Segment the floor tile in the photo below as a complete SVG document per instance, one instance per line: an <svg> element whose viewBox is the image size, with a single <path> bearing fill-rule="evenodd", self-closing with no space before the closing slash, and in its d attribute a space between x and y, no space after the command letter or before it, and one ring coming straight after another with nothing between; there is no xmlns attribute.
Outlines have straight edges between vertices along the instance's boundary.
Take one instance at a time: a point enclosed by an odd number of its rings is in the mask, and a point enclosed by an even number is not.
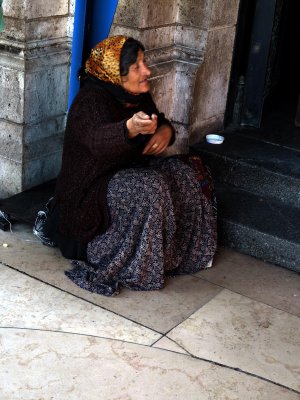
<svg viewBox="0 0 300 400"><path fill-rule="evenodd" d="M64 271L70 267L70 262L62 257L57 249L49 248L37 242L31 242L34 238L26 226L16 227L13 234L0 232L0 241L9 243L9 247L0 250L0 261L5 263L42 280L82 298L159 332L165 333L183 321L222 290L218 286L192 276L182 276L175 278L168 278L165 289L153 292L135 292L122 288L121 295L111 298L91 293L76 286L64 275Z"/></svg>
<svg viewBox="0 0 300 400"><path fill-rule="evenodd" d="M245 374L195 359L191 357L149 347L91 337L49 332L6 330L0 329L1 350L0 365L0 384L1 400L61 399L66 400L142 400L146 399L165 400L216 400L296 400L300 396L288 390Z"/></svg>
<svg viewBox="0 0 300 400"><path fill-rule="evenodd" d="M238 253L228 248L220 248L214 262L214 267L208 270L203 270L195 275L199 277L251 298L278 308L284 311L300 316L300 276L295 272L271 264L265 263L252 257Z"/></svg>
<svg viewBox="0 0 300 400"><path fill-rule="evenodd" d="M167 337L163 337L152 346L153 347L162 349L188 355L188 353L177 344L173 341Z"/></svg>
<svg viewBox="0 0 300 400"><path fill-rule="evenodd" d="M149 329L136 324L99 307L88 303L69 294L65 293L25 275L17 272L0 264L1 289L0 290L0 327L13 327L37 329L70 332L81 334L85 334L111 338L149 345L161 338L159 334Z"/></svg>
<svg viewBox="0 0 300 400"><path fill-rule="evenodd" d="M300 319L297 317L229 291L225 289L222 292L188 319L167 335L190 353L200 358L207 359L260 376L293 389L300 391Z"/></svg>

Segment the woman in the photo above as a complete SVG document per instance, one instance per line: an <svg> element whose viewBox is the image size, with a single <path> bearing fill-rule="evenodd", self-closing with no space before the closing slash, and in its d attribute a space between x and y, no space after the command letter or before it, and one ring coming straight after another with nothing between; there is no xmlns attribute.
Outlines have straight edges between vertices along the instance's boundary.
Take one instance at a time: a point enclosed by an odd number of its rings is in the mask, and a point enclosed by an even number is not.
<svg viewBox="0 0 300 400"><path fill-rule="evenodd" d="M82 288L105 295L116 295L122 286L135 290L151 290L163 288L166 275L193 273L210 265L216 249L216 220L212 203L212 189L209 178L198 157L175 156L167 158L159 157L174 140L174 130L170 122L157 109L149 92L150 71L145 61L143 44L133 39L122 36L115 36L104 40L95 47L86 63L82 79L84 83L69 112L65 136L62 165L54 198L51 202L47 230L49 236L60 248L65 256L73 259L73 268L65 274Z"/></svg>

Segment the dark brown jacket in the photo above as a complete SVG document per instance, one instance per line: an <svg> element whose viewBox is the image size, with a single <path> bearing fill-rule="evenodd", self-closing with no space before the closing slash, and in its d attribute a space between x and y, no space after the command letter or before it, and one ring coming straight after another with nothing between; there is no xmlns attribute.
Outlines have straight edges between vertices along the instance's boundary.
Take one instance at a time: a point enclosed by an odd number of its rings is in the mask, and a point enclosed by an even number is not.
<svg viewBox="0 0 300 400"><path fill-rule="evenodd" d="M138 107L125 107L119 102L103 87L90 80L80 91L73 103L68 116L64 142L62 165L55 192L55 204L59 206L59 215L57 219L57 232L65 237L84 244L88 242L98 234L105 231L109 224L109 211L106 197L109 180L118 170L128 167L147 163L148 157L141 155L147 139L144 134L132 140L127 139L126 121L136 112L143 111L150 115L154 113L158 115L158 125L171 124L158 111L152 99L148 93Z"/></svg>

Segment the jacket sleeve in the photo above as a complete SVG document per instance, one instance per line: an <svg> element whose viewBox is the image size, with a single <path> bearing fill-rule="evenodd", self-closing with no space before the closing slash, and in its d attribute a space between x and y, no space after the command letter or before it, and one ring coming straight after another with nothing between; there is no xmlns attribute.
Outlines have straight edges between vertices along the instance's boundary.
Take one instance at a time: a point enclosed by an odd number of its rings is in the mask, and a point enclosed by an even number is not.
<svg viewBox="0 0 300 400"><path fill-rule="evenodd" d="M154 102L150 93L147 93L147 94L144 101L141 105L139 110L144 112L150 116L155 113L158 117L158 127L163 126L161 125L166 125L170 127L172 131L172 134L171 139L169 143L169 146L173 144L175 142L176 138L175 130L173 126L169 120L165 117L164 113L159 112ZM137 136L131 139L127 139L129 143L140 145L145 145L149 140L151 136L149 135L138 134ZM126 138L128 138L128 132L126 128Z"/></svg>
<svg viewBox="0 0 300 400"><path fill-rule="evenodd" d="M166 125L170 127L172 131L172 136L170 141L169 146L173 144L175 142L176 136L175 130L171 122L165 117L164 113L160 112L157 108L155 103L150 93L148 93L146 97L145 102L143 105L143 111L149 115L153 114L153 113L157 115L158 117L158 127L163 126L161 125Z"/></svg>
<svg viewBox="0 0 300 400"><path fill-rule="evenodd" d="M133 150L134 146L126 140L125 119L118 120L114 106L109 98L101 91L95 91L91 93L88 92L75 101L69 113L67 125L67 130L72 133L72 139L77 141L90 152L93 156L97 157L103 154L109 155L112 158L119 157Z"/></svg>

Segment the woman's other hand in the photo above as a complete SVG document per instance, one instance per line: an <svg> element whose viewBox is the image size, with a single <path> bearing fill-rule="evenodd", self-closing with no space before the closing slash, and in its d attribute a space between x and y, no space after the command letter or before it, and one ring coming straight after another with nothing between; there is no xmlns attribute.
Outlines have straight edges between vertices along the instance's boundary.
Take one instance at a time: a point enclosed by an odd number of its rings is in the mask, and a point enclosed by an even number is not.
<svg viewBox="0 0 300 400"><path fill-rule="evenodd" d="M133 138L139 134L147 135L148 134L154 134L157 128L157 115L153 114L152 115L151 117L145 113L141 111L133 115L133 117L126 121L127 128L129 133L128 136L130 139Z"/></svg>
<svg viewBox="0 0 300 400"><path fill-rule="evenodd" d="M172 129L167 125L163 125L159 127L155 133L151 138L145 147L143 153L145 155L157 155L161 153L166 149L170 142L172 135Z"/></svg>

